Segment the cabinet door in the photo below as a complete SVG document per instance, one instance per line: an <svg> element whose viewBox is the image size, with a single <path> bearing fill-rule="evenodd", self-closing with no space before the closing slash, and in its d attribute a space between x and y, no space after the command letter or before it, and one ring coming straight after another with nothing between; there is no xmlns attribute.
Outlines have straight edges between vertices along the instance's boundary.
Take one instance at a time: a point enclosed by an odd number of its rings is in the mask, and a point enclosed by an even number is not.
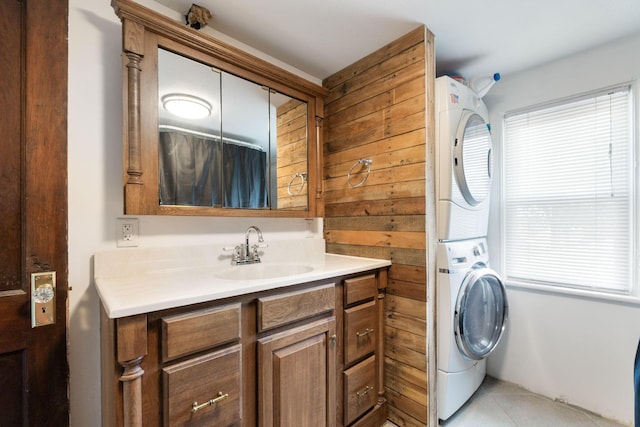
<svg viewBox="0 0 640 427"><path fill-rule="evenodd" d="M258 340L259 402L259 426L264 427L288 427L292 426L317 427L335 426L336 392L336 351L335 318L332 317L294 328Z"/></svg>

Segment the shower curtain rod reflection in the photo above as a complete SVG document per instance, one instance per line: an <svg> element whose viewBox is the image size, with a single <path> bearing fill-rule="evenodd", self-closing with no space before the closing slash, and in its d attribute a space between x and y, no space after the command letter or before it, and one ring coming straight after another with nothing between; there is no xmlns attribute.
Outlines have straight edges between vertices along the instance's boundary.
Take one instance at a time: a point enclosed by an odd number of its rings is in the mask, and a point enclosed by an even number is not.
<svg viewBox="0 0 640 427"><path fill-rule="evenodd" d="M222 137L222 138L218 135L211 134L193 130L171 125L159 125L159 129L162 130L173 131L180 132L215 140L222 140L223 143L233 144L261 151L265 151L262 147L256 144L251 143L228 137Z"/></svg>

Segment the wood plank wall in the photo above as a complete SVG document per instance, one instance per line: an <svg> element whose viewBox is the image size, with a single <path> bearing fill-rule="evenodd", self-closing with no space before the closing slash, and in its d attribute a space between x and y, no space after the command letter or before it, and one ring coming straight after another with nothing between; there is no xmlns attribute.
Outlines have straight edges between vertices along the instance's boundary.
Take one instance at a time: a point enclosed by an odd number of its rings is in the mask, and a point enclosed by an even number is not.
<svg viewBox="0 0 640 427"><path fill-rule="evenodd" d="M308 184L305 177L303 182L301 177L294 177L297 173L306 175L308 171L306 166L307 156L306 144L307 140L307 104L295 99L293 99L277 107L276 113L277 145L277 209L294 209L303 210L307 208L308 191ZM289 183L291 187L291 194L289 194Z"/></svg>
<svg viewBox="0 0 640 427"><path fill-rule="evenodd" d="M325 195L324 235L328 252L392 260L389 276L385 325L385 385L389 408L389 419L401 426L425 426L437 421L433 397L429 392L429 378L436 370L426 362L435 358L433 322L427 320L433 312L427 303L428 283L432 286L435 269L433 245L427 237L434 227L435 220L431 214L432 180L426 177L433 171L428 160L434 141L433 93L435 73L433 62L433 35L422 26L326 79L322 85L330 91L325 103L323 180ZM350 182L355 185L365 179L366 165L357 164L359 159L371 159L371 171L363 185L353 188L347 184L349 170L353 167Z"/></svg>

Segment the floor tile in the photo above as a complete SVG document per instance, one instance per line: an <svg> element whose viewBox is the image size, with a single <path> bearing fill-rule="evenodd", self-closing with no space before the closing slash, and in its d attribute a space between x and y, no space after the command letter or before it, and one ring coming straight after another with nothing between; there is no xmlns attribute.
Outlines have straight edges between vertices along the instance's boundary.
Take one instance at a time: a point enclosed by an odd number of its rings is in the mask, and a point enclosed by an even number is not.
<svg viewBox="0 0 640 427"><path fill-rule="evenodd" d="M451 427L476 426L509 427L518 427L499 406L494 396L490 393L480 393L475 396L473 401L469 402L448 420L441 423L442 426Z"/></svg>
<svg viewBox="0 0 640 427"><path fill-rule="evenodd" d="M601 416L590 414L590 416L594 422L598 427L620 427L623 425L622 424L615 422L615 421L600 417Z"/></svg>
<svg viewBox="0 0 640 427"><path fill-rule="evenodd" d="M497 380L491 377L487 377L479 389L469 401L449 419L439 424L443 427L607 427L624 427L623 425L583 410L530 392L514 384ZM389 421L382 427L399 427Z"/></svg>
<svg viewBox="0 0 640 427"><path fill-rule="evenodd" d="M598 427L587 414L562 403L555 402L550 399L532 394L508 395L504 394L498 401L499 406L518 427L555 427L559 426L568 427Z"/></svg>
<svg viewBox="0 0 640 427"><path fill-rule="evenodd" d="M497 380L491 377L486 377L479 389L469 401L448 420L440 423L442 427L584 427L623 427L623 425L583 410L530 392L514 384ZM396 427L390 423L387 427Z"/></svg>

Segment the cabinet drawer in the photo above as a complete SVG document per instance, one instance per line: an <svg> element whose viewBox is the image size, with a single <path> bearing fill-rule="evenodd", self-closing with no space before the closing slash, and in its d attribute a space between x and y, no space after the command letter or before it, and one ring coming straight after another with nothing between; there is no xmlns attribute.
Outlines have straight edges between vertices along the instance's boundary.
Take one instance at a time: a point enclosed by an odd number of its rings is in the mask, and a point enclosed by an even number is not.
<svg viewBox="0 0 640 427"><path fill-rule="evenodd" d="M234 304L225 306L191 312L162 318L162 358L164 362L180 357L236 340L240 338L240 304Z"/></svg>
<svg viewBox="0 0 640 427"><path fill-rule="evenodd" d="M344 395L345 425L349 424L375 405L377 401L376 379L375 375L376 371L375 355L371 357L343 372L344 382Z"/></svg>
<svg viewBox="0 0 640 427"><path fill-rule="evenodd" d="M376 340L378 335L376 317L376 306L375 301L373 301L344 310L344 363L347 365L375 351L376 346Z"/></svg>
<svg viewBox="0 0 640 427"><path fill-rule="evenodd" d="M227 349L197 357L166 367L162 370L163 378L163 392L164 426L217 426L224 427L240 422L242 418L241 405L241 347L239 344Z"/></svg>
<svg viewBox="0 0 640 427"><path fill-rule="evenodd" d="M277 327L326 312L332 312L335 307L335 284L330 284L299 291L286 293L268 297L263 297L258 299L258 332Z"/></svg>
<svg viewBox="0 0 640 427"><path fill-rule="evenodd" d="M345 296L344 295L345 305L350 305L357 302L362 301L376 297L377 293L377 285L376 276L373 274L367 275L345 280L344 290Z"/></svg>

